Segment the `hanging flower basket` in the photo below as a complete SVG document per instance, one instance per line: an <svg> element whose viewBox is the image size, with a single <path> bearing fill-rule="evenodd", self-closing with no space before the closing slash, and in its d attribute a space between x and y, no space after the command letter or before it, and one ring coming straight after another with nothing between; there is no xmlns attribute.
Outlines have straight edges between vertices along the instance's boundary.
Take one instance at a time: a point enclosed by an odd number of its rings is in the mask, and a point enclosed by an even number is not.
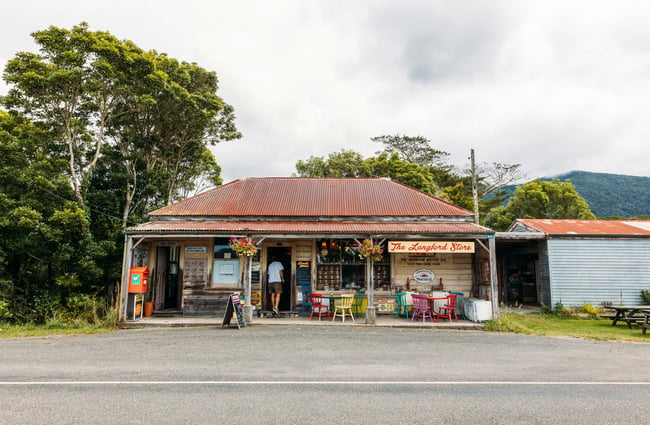
<svg viewBox="0 0 650 425"><path fill-rule="evenodd" d="M383 258L382 253L383 255L384 249L380 245L376 245L371 239L365 239L359 244L355 245L360 256L372 262L381 262Z"/></svg>
<svg viewBox="0 0 650 425"><path fill-rule="evenodd" d="M243 238L234 238L234 237L229 240L230 247L239 255L242 256L251 257L255 255L257 251L257 248L255 244L258 240L253 240L249 238L241 237Z"/></svg>

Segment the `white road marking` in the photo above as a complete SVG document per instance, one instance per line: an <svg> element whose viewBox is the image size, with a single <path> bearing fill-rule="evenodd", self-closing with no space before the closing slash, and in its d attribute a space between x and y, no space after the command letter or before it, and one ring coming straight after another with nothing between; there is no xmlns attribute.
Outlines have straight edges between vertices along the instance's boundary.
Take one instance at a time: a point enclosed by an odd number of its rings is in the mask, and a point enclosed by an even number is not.
<svg viewBox="0 0 650 425"><path fill-rule="evenodd" d="M627 385L650 386L650 381L237 381L226 380L222 381L0 381L0 386L67 386L80 385L84 386L137 385L226 385L234 386L261 385L277 386L282 385L333 385L340 385L357 386L366 385L383 386L408 385L431 386L447 385L488 386L492 385L501 386L609 386L613 385L622 386Z"/></svg>

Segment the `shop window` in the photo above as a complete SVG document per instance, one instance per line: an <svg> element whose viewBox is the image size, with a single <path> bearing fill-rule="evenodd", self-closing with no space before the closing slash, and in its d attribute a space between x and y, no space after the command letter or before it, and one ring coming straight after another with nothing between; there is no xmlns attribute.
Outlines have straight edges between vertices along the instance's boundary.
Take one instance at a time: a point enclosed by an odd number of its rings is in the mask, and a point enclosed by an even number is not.
<svg viewBox="0 0 650 425"><path fill-rule="evenodd" d="M366 285L366 260L358 254L355 241L351 239L320 239L316 241L317 263L317 275L316 290L355 290L364 289ZM374 285L376 289L390 287L390 267L389 254L384 249L383 261L374 264Z"/></svg>

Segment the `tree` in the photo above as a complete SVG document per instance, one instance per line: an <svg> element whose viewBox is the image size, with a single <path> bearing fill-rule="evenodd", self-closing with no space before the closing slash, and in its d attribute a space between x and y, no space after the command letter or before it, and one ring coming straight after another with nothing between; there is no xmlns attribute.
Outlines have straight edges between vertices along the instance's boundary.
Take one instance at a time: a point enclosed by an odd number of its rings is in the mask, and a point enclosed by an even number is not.
<svg viewBox="0 0 650 425"><path fill-rule="evenodd" d="M198 169L192 163L198 158L203 158L206 145L241 137L234 124L234 109L217 96L218 81L215 73L206 71L197 65L177 61L155 51L145 52L129 41L119 40L108 32L90 31L87 24L83 23L69 30L52 27L32 34L41 49L39 54L20 52L6 66L4 77L10 85L9 93L2 101L13 113L20 114L49 129L68 156L70 183L80 206L84 208L89 184L102 156L112 148L122 156L122 166L129 179L122 188L125 196L123 219L124 224L134 208L135 194L145 195L145 200L135 206L148 205L150 199L163 199L165 204L172 202L180 190L188 185L195 176L189 175ZM168 178L163 181L159 173L164 173ZM148 188L138 192L138 185Z"/></svg>
<svg viewBox="0 0 650 425"><path fill-rule="evenodd" d="M107 32L90 32L86 23L69 30L52 27L46 30L34 32L32 36L40 47L40 54L21 52L8 62L3 76L10 85L10 90L3 102L13 111L22 114L45 128L49 128L64 145L68 156L70 182L79 205L84 208L84 189L100 157L106 134L114 118L115 106L120 97L126 96L132 85L127 83L125 75L141 68L141 51L130 42L118 40Z"/></svg>
<svg viewBox="0 0 650 425"><path fill-rule="evenodd" d="M323 157L310 157L307 161L299 160L296 164L296 169L299 177L335 177L339 178L388 177L394 180L430 194L436 194L437 188L428 167L412 163L401 159L397 153L388 154L384 152L374 157L365 158L355 151L343 150L339 152L330 154L327 159Z"/></svg>
<svg viewBox="0 0 650 425"><path fill-rule="evenodd" d="M192 190L193 181L203 175L216 184L221 184L220 170L213 156L206 152L206 146L242 137L234 125L234 109L216 95L218 80L215 73L207 71L195 64L180 62L154 52L149 52L153 72L138 88L139 92L127 98L120 108L127 113L121 114L115 134L116 145L125 159L124 167L130 178L127 188L127 204L124 210L129 210L138 185L157 189L145 191L142 201L146 210L151 202L158 206L172 203L184 192ZM134 168L138 159L144 160L139 169Z"/></svg>
<svg viewBox="0 0 650 425"><path fill-rule="evenodd" d="M596 218L590 210L586 201L578 194L570 180L562 181L555 179L551 181L544 181L539 178L526 184L517 187L512 197L506 207L494 210L485 220L486 225L496 230L505 230L504 223L510 224L516 218L583 219L592 219Z"/></svg>
<svg viewBox="0 0 650 425"><path fill-rule="evenodd" d="M311 156L308 160L299 160L296 164L296 169L299 177L322 178L333 177L340 178L370 177L370 170L364 169L364 159L362 155L351 150L342 150L339 152L331 153L327 158Z"/></svg>
<svg viewBox="0 0 650 425"><path fill-rule="evenodd" d="M383 152L390 154L397 153L400 158L411 163L428 167L433 178L434 183L437 187L441 188L457 184L459 178L453 171L454 167L446 161L450 153L432 148L430 140L422 136L392 135L385 135L371 138L371 141L384 145ZM381 153L377 151L377 155Z"/></svg>
<svg viewBox="0 0 650 425"><path fill-rule="evenodd" d="M74 195L66 177L66 160L51 153L57 144L49 138L49 132L0 110L0 235L0 301L8 303L14 319L40 321L47 318L48 311L64 301L62 297L71 290L91 292L100 288L99 279L101 271L97 264L102 255L91 235L87 215L74 200Z"/></svg>

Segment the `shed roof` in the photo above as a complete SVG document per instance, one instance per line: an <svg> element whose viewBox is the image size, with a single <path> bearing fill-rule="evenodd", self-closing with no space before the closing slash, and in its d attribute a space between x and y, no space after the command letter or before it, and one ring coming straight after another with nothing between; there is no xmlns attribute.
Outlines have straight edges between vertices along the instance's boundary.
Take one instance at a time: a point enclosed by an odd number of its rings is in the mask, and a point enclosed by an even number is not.
<svg viewBox="0 0 650 425"><path fill-rule="evenodd" d="M183 217L192 216L215 217L337 217L404 216L472 217L471 212L397 182L384 178L297 178L275 177L273 178L246 178L237 180L150 213L151 217Z"/></svg>
<svg viewBox="0 0 650 425"><path fill-rule="evenodd" d="M637 220L583 220L549 219L518 219L509 227L508 232L519 232L523 231L538 232L543 232L550 236L650 236L650 221Z"/></svg>

